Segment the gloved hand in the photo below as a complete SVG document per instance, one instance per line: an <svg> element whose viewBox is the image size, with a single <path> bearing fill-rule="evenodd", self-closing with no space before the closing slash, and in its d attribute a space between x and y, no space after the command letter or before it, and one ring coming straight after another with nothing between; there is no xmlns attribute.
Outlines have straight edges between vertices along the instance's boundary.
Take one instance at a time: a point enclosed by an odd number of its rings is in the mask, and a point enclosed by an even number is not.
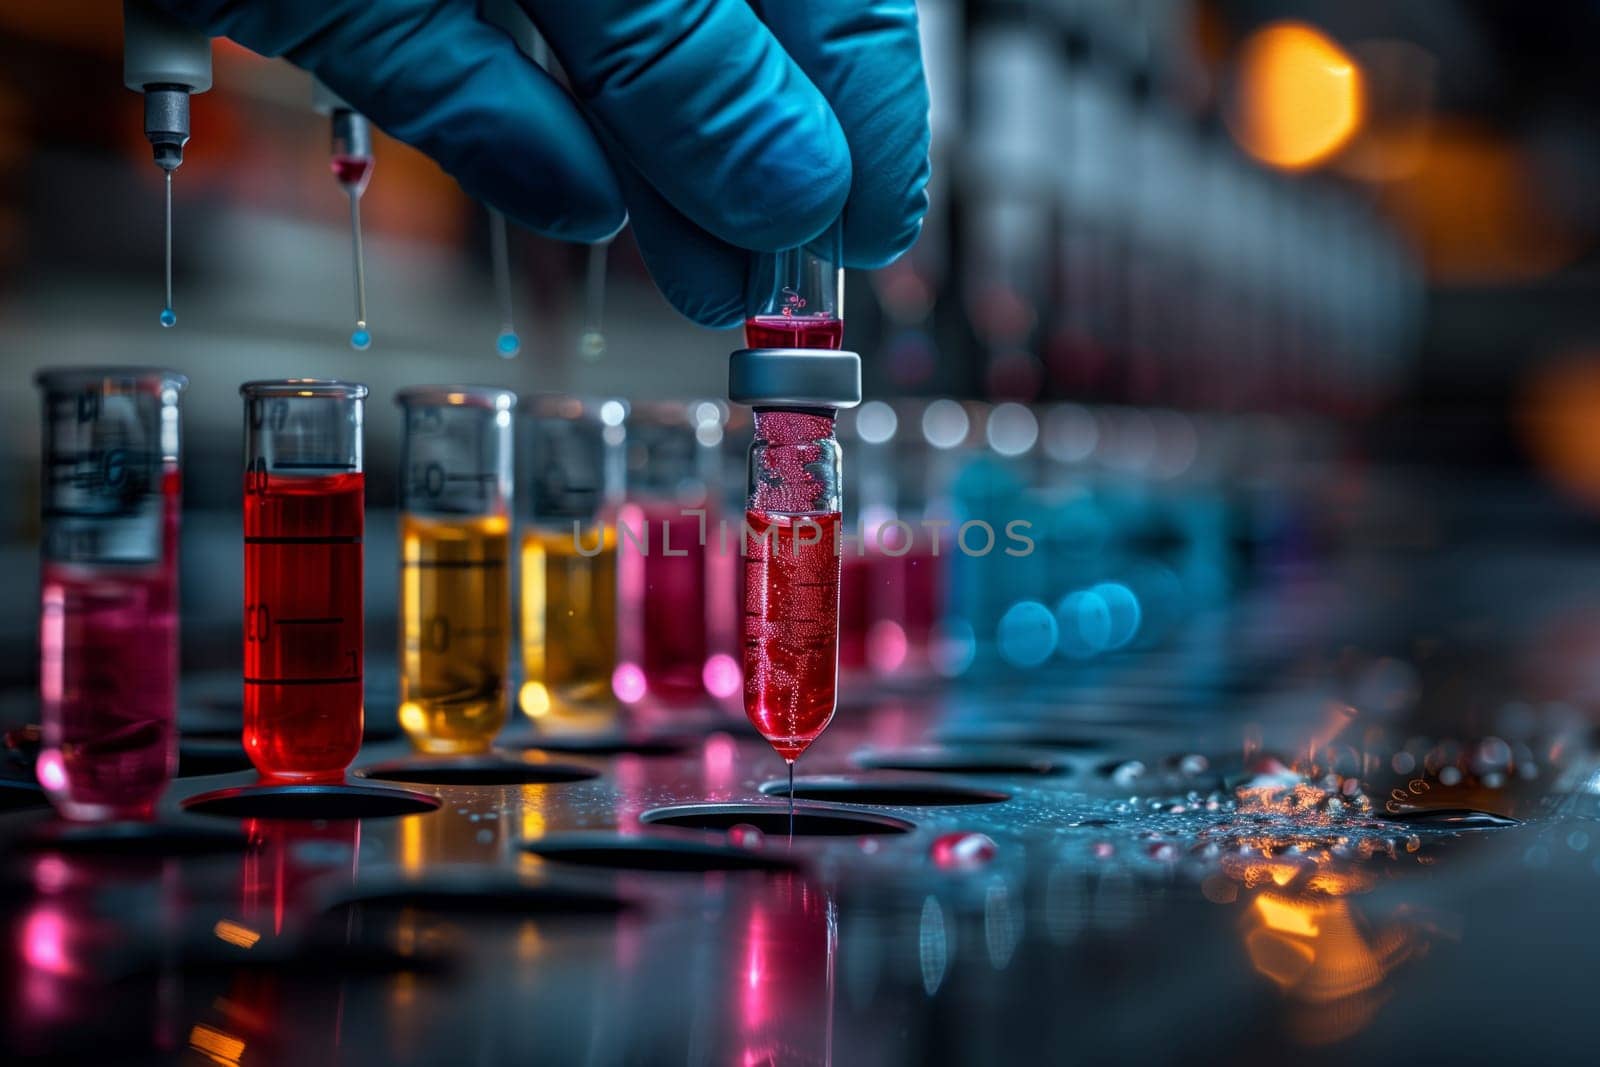
<svg viewBox="0 0 1600 1067"><path fill-rule="evenodd" d="M540 233L585 243L607 238L631 216L642 254L660 290L680 312L707 326L731 326L742 320L745 249L769 251L804 244L844 212L846 266L869 268L887 264L913 244L926 208L929 131L914 0L519 0L559 58L574 88L570 96L497 29L480 19L475 0L156 0L177 18L267 55L282 55L311 72L386 132L434 157L470 193Z"/></svg>

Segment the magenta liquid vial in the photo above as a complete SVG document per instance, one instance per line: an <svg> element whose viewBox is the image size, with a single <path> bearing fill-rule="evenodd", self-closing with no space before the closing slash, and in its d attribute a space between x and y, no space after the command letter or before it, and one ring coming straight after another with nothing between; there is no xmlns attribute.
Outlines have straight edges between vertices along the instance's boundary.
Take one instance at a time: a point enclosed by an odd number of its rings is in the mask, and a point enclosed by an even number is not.
<svg viewBox="0 0 1600 1067"><path fill-rule="evenodd" d="M72 820L102 820L148 817L175 770L178 663L177 560L181 480L179 454L180 399L188 379L171 371L139 368L81 368L42 372L36 377L43 398L42 549L40 641L41 750L36 775L60 814Z"/></svg>

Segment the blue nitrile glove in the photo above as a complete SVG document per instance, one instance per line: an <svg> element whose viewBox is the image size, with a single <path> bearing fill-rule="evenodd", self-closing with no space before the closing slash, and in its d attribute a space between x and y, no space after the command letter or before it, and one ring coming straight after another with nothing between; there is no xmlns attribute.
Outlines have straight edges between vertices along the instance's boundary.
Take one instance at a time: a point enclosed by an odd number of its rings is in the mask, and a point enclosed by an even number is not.
<svg viewBox="0 0 1600 1067"><path fill-rule="evenodd" d="M805 243L845 212L845 265L870 268L891 262L915 241L926 206L928 101L920 59L914 0L520 0L568 73L576 100L479 15L474 0L157 0L176 17L267 55L283 55L311 72L386 132L433 156L468 192L542 234L587 243L611 236L630 214L643 256L659 288L680 312L707 326L730 326L742 320L745 249L770 251Z"/></svg>

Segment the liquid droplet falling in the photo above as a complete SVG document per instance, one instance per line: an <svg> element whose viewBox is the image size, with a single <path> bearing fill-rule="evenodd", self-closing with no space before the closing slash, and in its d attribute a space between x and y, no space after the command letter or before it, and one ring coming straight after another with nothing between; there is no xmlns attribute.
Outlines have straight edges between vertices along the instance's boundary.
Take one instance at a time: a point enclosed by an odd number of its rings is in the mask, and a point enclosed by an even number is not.
<svg viewBox="0 0 1600 1067"><path fill-rule="evenodd" d="M163 327L170 328L176 325L177 317L173 309L169 306L163 309L160 313L159 319L160 323Z"/></svg>
<svg viewBox="0 0 1600 1067"><path fill-rule="evenodd" d="M520 337L516 333L510 273L508 232L505 217L498 209L489 208L492 267L496 293L502 324L501 330L496 340L497 355L507 359L517 356L521 350Z"/></svg>
<svg viewBox="0 0 1600 1067"><path fill-rule="evenodd" d="M360 350L366 350L371 346L372 340L370 331L366 328L364 323L358 323L350 338L350 343L353 349Z"/></svg>

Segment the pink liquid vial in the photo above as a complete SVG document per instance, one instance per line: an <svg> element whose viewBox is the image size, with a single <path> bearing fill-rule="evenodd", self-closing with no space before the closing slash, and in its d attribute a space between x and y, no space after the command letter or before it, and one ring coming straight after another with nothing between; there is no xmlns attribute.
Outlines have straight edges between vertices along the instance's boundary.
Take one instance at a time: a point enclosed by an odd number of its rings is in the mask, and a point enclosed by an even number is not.
<svg viewBox="0 0 1600 1067"><path fill-rule="evenodd" d="M187 380L170 372L143 369L97 368L41 373L45 421L44 520L40 636L41 751L36 774L60 814L74 820L108 820L150 817L175 768L178 662L177 559L181 481L178 462L179 397Z"/></svg>
<svg viewBox="0 0 1600 1067"><path fill-rule="evenodd" d="M708 537L702 535L702 511L659 500L629 504L620 510L618 534L624 670L628 677L643 682L638 693L618 692L623 699L644 699L669 708L701 703L707 697L704 676L710 645L708 630ZM706 516L708 532L713 520Z"/></svg>

